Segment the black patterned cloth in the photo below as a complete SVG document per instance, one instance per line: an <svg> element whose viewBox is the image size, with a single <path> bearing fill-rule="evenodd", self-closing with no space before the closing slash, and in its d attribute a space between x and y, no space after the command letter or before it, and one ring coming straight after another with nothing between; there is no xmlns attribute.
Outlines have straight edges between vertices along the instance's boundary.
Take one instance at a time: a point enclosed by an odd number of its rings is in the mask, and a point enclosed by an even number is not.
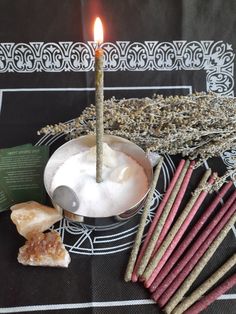
<svg viewBox="0 0 236 314"><path fill-rule="evenodd" d="M223 95L234 96L234 85L236 2L232 0L193 0L173 1L151 0L147 1L137 0L89 0L85 1L67 0L0 0L0 148L10 147L27 143L50 146L51 153L64 142L64 137L48 136L38 136L36 131L45 125L68 121L78 116L86 106L94 102L94 56L93 23L96 16L100 16L103 22L105 33L104 49L106 58L105 67L105 98L151 97L155 93L166 95L184 95L197 91L211 91ZM123 278L133 240L138 227L141 212L128 222L110 222L105 226L82 225L63 220L53 227L60 232L67 249L70 251L72 260L68 269L54 269L34 267L25 267L17 263L18 248L24 244L24 240L17 232L9 217L10 211L0 213L0 276L2 287L0 293L0 313L42 313L161 313L160 309L150 298L148 291L140 284L125 283ZM232 255L236 248L236 230L232 229L191 289L195 288L210 275ZM162 170L147 222L147 229L153 218L157 204L165 191L181 156L165 156L165 165ZM210 314L235 313L236 303L236 286L222 296L203 312ZM227 168L234 167L235 151L223 153L222 158L210 160L208 164L222 175ZM204 166L195 171L182 206L183 206L204 170ZM198 212L201 213L213 197L209 196Z"/></svg>

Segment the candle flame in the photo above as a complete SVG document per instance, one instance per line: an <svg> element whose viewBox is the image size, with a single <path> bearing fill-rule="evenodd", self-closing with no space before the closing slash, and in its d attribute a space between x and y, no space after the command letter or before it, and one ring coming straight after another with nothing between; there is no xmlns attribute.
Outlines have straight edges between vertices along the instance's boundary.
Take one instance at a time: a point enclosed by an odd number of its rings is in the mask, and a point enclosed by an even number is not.
<svg viewBox="0 0 236 314"><path fill-rule="evenodd" d="M94 24L94 40L99 46L103 41L103 28L101 20L99 17L97 17Z"/></svg>

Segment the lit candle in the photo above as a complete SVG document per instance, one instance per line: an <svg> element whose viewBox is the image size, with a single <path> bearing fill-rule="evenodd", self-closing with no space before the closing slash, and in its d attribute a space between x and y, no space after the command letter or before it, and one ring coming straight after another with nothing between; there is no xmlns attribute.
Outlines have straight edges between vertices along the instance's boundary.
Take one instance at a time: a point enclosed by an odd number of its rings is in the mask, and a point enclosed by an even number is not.
<svg viewBox="0 0 236 314"><path fill-rule="evenodd" d="M103 124L103 103L104 97L103 90L104 78L103 71L104 55L103 50L100 46L103 41L103 29L101 20L97 17L94 24L94 41L96 42L97 46L95 50L95 93L96 115L96 182L100 183L102 180L103 155L103 135L104 131Z"/></svg>

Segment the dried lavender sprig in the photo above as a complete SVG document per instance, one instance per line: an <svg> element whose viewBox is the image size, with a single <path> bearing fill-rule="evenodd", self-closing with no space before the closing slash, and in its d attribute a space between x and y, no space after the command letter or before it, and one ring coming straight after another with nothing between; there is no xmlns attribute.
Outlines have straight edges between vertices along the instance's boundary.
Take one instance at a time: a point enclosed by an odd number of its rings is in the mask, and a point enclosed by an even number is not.
<svg viewBox="0 0 236 314"><path fill-rule="evenodd" d="M136 99L127 99L117 100L113 98L104 102L104 127L105 133L109 134L118 135L127 138L148 150L172 154L182 153L183 155L187 155L192 159L200 157L205 159L219 154L236 144L235 124L236 120L236 113L235 98L229 97L219 96L215 94L208 94L200 93L195 95L168 97L158 96L152 99L148 98ZM96 119L95 106L91 105L84 110L81 116L72 123L44 127L40 133L63 132L71 138L86 134L95 133Z"/></svg>
<svg viewBox="0 0 236 314"><path fill-rule="evenodd" d="M186 96L170 96L165 98L161 95L156 96L152 99L148 98L134 99L123 99L119 100L112 98L104 101L104 133L119 136L129 139L148 151L156 151L160 154L166 153L171 155L180 154L186 156L190 159L194 159L198 158L202 161L215 156L220 156L224 151L229 150L236 146L236 131L235 127L236 119L236 98L233 97L221 96L211 93L199 93ZM96 124L96 111L94 105L89 105L79 117L67 123L61 123L54 125L49 125L41 129L38 133L54 135L64 133L67 140L88 134L95 134ZM235 167L226 175L236 176L236 170Z"/></svg>
<svg viewBox="0 0 236 314"><path fill-rule="evenodd" d="M132 276L132 274L136 260L141 242L142 240L143 233L145 226L146 221L151 204L154 191L160 174L161 168L163 161L163 157L160 157L157 167L156 167L152 183L145 204L139 225L136 235L133 247L131 252L126 271L124 279L126 280L124 281L130 281Z"/></svg>

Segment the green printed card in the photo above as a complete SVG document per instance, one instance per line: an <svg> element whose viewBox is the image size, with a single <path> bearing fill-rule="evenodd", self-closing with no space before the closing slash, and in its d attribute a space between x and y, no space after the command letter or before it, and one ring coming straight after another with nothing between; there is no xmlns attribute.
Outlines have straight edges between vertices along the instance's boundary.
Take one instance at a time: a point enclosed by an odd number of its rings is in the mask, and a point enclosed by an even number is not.
<svg viewBox="0 0 236 314"><path fill-rule="evenodd" d="M0 150L0 185L7 193L2 193L2 202L4 203L3 199L7 199L9 204L13 200L14 203L18 203L31 200L37 201L41 203L45 202L45 191L43 183L43 173L49 154L49 150L47 146L33 146L29 144L19 146L12 148ZM4 198L3 194L7 196Z"/></svg>

